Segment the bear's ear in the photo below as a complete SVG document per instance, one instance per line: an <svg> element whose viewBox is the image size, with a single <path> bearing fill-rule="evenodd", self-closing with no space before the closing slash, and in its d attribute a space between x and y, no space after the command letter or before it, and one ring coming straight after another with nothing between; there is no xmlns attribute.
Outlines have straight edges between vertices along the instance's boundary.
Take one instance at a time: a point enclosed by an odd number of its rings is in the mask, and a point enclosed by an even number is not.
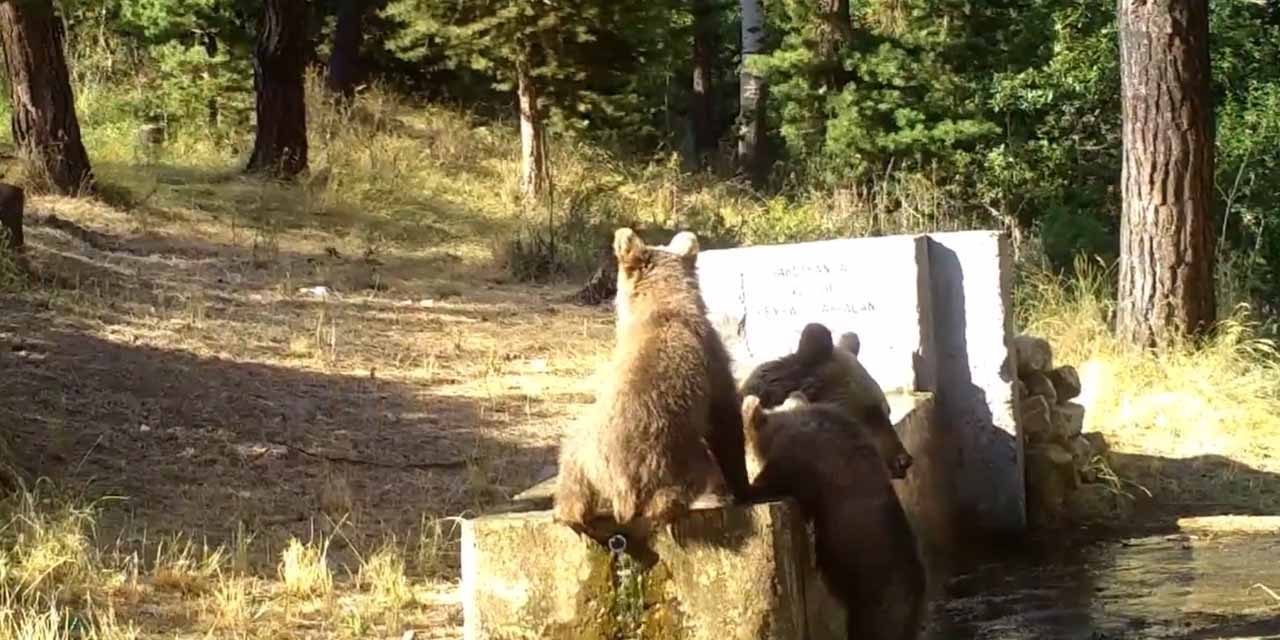
<svg viewBox="0 0 1280 640"><path fill-rule="evenodd" d="M754 395L748 395L742 400L741 411L744 427L750 430L758 429L763 417L760 399Z"/></svg>
<svg viewBox="0 0 1280 640"><path fill-rule="evenodd" d="M804 407L808 405L809 401L806 395L800 391L793 391L788 396L786 400L781 406L781 410L791 410Z"/></svg>
<svg viewBox="0 0 1280 640"><path fill-rule="evenodd" d="M838 347L849 352L856 356L859 354L860 346L860 340L857 334L853 332L847 332L842 334L838 343Z"/></svg>
<svg viewBox="0 0 1280 640"><path fill-rule="evenodd" d="M684 231L675 235L668 245L667 250L672 253L686 260L696 258L699 248L698 240L694 233L688 231Z"/></svg>
<svg viewBox="0 0 1280 640"><path fill-rule="evenodd" d="M615 232L613 245L615 256L620 266L628 269L634 267L639 261L647 246L632 229L624 227L616 230Z"/></svg>
<svg viewBox="0 0 1280 640"><path fill-rule="evenodd" d="M809 323L803 328L796 351L797 358L803 365L813 365L825 361L831 357L833 349L832 336L830 330L821 323Z"/></svg>

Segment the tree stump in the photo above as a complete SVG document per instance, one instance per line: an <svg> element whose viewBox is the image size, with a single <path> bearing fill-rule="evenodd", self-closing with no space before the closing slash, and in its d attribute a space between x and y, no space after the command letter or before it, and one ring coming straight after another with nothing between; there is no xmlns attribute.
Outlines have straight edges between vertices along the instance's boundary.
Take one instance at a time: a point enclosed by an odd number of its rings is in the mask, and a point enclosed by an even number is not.
<svg viewBox="0 0 1280 640"><path fill-rule="evenodd" d="M24 244L23 227L23 217L25 202L24 190L20 187L0 182L0 226L7 231L5 244L8 250L15 254L20 253Z"/></svg>

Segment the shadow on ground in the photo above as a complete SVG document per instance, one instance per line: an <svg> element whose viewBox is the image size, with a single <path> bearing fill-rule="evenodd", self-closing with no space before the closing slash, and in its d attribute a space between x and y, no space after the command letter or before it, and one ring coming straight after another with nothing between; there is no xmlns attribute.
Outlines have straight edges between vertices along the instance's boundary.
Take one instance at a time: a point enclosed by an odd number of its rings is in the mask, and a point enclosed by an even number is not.
<svg viewBox="0 0 1280 640"><path fill-rule="evenodd" d="M52 321L44 328L0 326L0 371L7 372L0 388L0 422L27 470L71 487L87 486L87 497L122 496L126 500L106 502L98 534L132 537L182 531L207 537L211 543L228 542L240 523L279 542L287 535L303 537L348 514L354 532L395 533L402 541L414 535L423 515L456 514L502 498L532 478L552 453L544 447L525 447L488 428L469 398L441 396L400 382L322 373L117 343L63 328Z"/></svg>

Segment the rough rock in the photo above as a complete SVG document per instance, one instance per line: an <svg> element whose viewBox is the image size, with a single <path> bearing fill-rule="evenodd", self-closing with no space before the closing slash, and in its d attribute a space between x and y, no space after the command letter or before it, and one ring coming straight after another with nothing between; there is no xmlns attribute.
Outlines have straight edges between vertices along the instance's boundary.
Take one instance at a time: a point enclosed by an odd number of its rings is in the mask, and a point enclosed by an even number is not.
<svg viewBox="0 0 1280 640"><path fill-rule="evenodd" d="M1082 437L1089 441L1091 452L1096 456L1104 456L1110 452L1109 445L1102 433L1095 432L1087 432L1082 434Z"/></svg>
<svg viewBox="0 0 1280 640"><path fill-rule="evenodd" d="M1051 411L1052 415L1052 431L1055 439L1065 443L1082 432L1085 410L1083 406L1075 403L1068 402L1053 406Z"/></svg>
<svg viewBox="0 0 1280 640"><path fill-rule="evenodd" d="M1022 383L1026 386L1026 391L1029 396L1041 396L1050 404L1056 404L1059 399L1055 386L1051 382L1048 376L1042 373L1033 371L1022 375Z"/></svg>
<svg viewBox="0 0 1280 640"><path fill-rule="evenodd" d="M1082 485L1066 497L1065 506L1067 513L1073 521L1085 523L1109 523L1126 519L1132 515L1134 500L1117 492L1106 484L1099 483Z"/></svg>
<svg viewBox="0 0 1280 640"><path fill-rule="evenodd" d="M1043 396L1029 396L1021 401L1021 417L1024 434L1028 441L1032 443L1047 442L1052 432L1052 417L1051 406Z"/></svg>
<svg viewBox="0 0 1280 640"><path fill-rule="evenodd" d="M1071 438L1069 442L1070 448L1075 458L1078 465L1083 465L1088 463L1093 455L1091 444L1087 438L1082 435L1078 435Z"/></svg>
<svg viewBox="0 0 1280 640"><path fill-rule="evenodd" d="M1054 388L1058 402L1065 402L1076 398L1082 392L1082 386L1078 373L1075 368L1069 365L1062 365L1048 372L1047 377Z"/></svg>
<svg viewBox="0 0 1280 640"><path fill-rule="evenodd" d="M1049 344L1045 339L1025 334L1013 338L1013 345L1017 355L1017 367L1020 377L1024 377L1027 373L1034 372L1046 373L1052 369L1052 350Z"/></svg>
<svg viewBox="0 0 1280 640"><path fill-rule="evenodd" d="M1078 485L1078 480L1070 452L1055 444L1045 444L1030 447L1027 451L1026 473L1028 504L1028 517L1036 527L1055 527L1066 515L1066 500Z"/></svg>
<svg viewBox="0 0 1280 640"><path fill-rule="evenodd" d="M1080 481L1087 484L1096 482L1098 477L1096 468L1091 465L1094 454L1089 440L1081 435L1070 438L1069 447L1073 455L1079 474Z"/></svg>

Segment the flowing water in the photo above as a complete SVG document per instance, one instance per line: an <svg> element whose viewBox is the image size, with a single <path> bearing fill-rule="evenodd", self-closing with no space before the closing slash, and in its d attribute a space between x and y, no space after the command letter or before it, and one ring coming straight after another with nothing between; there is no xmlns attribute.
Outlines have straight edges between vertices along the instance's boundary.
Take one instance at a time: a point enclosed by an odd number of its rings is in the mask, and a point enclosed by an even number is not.
<svg viewBox="0 0 1280 640"><path fill-rule="evenodd" d="M1097 542L1048 552L1030 552L983 563L940 579L926 638L930 640L968 639L1109 640L1148 638L1280 638L1280 535L1195 536L1182 533Z"/></svg>

